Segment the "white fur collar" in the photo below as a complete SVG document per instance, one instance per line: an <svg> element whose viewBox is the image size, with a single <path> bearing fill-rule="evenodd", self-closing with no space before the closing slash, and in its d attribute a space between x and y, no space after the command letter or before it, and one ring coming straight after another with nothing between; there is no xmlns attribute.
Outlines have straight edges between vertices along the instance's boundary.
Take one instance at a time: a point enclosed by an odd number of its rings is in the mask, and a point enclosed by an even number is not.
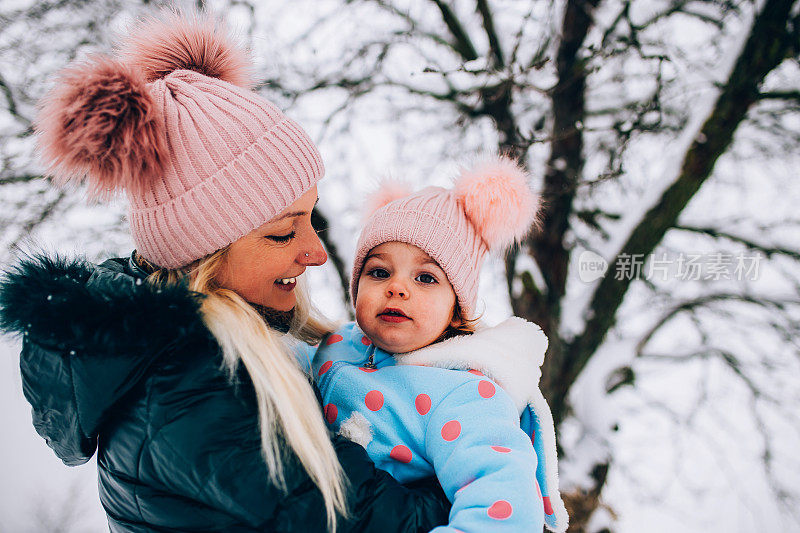
<svg viewBox="0 0 800 533"><path fill-rule="evenodd" d="M540 369L549 342L539 326L518 317L512 317L495 326L480 329L471 335L456 337L404 354L397 354L396 359L398 365L431 366L435 367L467 370L472 369L477 370L496 382L509 394L520 412L526 407L538 390L538 385L541 374Z"/></svg>

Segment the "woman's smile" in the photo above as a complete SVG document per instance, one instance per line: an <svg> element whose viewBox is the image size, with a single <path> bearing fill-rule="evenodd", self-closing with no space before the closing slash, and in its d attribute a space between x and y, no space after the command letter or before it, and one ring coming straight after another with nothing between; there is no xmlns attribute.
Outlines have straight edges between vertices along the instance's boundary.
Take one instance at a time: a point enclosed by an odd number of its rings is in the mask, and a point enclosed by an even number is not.
<svg viewBox="0 0 800 533"><path fill-rule="evenodd" d="M308 266L321 265L327 260L327 256L311 223L311 214L317 200L317 187L313 186L275 218L231 244L224 269L220 276L220 285L234 291L249 302L280 311L288 311L295 307L296 301L294 292L298 279Z"/></svg>
<svg viewBox="0 0 800 533"><path fill-rule="evenodd" d="M288 292L293 290L296 287L297 277L292 277L290 278L282 278L275 281L274 284L276 284L280 290L283 290Z"/></svg>

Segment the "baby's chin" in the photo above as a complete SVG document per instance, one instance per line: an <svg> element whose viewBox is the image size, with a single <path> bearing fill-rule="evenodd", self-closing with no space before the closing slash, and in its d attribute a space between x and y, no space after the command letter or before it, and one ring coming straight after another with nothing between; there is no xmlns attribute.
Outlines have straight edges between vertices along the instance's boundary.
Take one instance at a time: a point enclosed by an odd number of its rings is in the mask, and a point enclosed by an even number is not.
<svg viewBox="0 0 800 533"><path fill-rule="evenodd" d="M372 341L375 346L389 353L398 354L402 354L414 351L423 347L426 345L425 343L413 342L409 339L400 338L398 339L389 339L381 338L376 335L370 335L369 332L365 332Z"/></svg>

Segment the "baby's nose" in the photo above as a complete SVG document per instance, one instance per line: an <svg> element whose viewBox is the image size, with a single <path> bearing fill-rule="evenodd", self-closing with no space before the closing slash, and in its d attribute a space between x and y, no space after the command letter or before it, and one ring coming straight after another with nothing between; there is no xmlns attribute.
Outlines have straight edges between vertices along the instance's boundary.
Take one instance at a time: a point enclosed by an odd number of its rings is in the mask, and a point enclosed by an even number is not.
<svg viewBox="0 0 800 533"><path fill-rule="evenodd" d="M408 296L408 291L406 287L399 283L394 282L390 284L387 288L387 292L390 297L394 297L407 298Z"/></svg>

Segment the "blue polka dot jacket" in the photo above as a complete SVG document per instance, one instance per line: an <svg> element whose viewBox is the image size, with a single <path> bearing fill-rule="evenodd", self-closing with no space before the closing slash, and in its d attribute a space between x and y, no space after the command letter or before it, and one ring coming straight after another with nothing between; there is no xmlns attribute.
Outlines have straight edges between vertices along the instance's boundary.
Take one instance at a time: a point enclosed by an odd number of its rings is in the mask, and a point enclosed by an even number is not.
<svg viewBox="0 0 800 533"><path fill-rule="evenodd" d="M543 525L556 532L566 531L568 517L558 491L555 434L550 409L537 386L547 341L539 326L514 317L497 326L440 342L410 353L394 355L375 347L355 323L349 323L326 338L312 355L312 371L322 393L326 419L333 430L362 445L376 465L404 483L435 474L453 505L448 525L435 528L434 532L542 531Z"/></svg>

